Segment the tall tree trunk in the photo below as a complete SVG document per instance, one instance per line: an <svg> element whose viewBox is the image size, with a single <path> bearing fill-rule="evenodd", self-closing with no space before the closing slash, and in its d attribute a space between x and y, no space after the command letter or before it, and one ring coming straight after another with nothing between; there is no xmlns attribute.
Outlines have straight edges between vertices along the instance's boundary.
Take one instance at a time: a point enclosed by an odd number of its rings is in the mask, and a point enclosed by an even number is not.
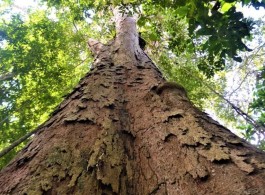
<svg viewBox="0 0 265 195"><path fill-rule="evenodd" d="M127 17L117 20L117 34L115 40L106 45L90 40L89 44L95 56L94 68L84 77L73 91L62 103L47 122L41 126L32 140L0 174L0 194L30 194L34 195L43 194L133 194L137 195L154 194L185 194L227 194L231 195L246 194L265 194L265 154L236 136L203 113L194 107L187 97L184 88L174 83L166 82L156 67L139 46L139 38L137 33L134 18Z"/></svg>

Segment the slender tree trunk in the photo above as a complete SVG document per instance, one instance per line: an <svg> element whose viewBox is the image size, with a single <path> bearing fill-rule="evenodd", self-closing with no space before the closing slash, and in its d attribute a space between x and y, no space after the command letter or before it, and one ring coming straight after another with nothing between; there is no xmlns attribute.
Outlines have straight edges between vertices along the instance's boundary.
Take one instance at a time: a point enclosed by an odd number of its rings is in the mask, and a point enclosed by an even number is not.
<svg viewBox="0 0 265 195"><path fill-rule="evenodd" d="M90 39L89 44L95 56L94 68L84 77L73 91L61 104L48 121L41 127L32 140L0 174L0 194L96 194L119 194L123 195L168 194L172 195L179 194L189 195L198 194L225 194L229 195L250 194L265 194L265 154L236 136L203 113L194 107L187 97L184 89L177 84L166 82L160 73L152 62L139 46L139 40L134 19L127 17L117 20L117 34L115 40L106 45Z"/></svg>

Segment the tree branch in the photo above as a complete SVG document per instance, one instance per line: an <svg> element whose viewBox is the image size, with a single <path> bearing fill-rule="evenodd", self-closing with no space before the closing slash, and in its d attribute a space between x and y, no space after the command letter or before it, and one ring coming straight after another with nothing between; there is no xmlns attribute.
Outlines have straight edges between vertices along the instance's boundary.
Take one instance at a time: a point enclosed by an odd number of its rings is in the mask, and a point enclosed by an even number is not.
<svg viewBox="0 0 265 195"><path fill-rule="evenodd" d="M20 144L30 137L30 136L34 134L38 131L39 131L41 126L38 128L37 128L34 130L28 133L15 141L10 145L2 150L0 153L0 158L2 157L13 149Z"/></svg>
<svg viewBox="0 0 265 195"><path fill-rule="evenodd" d="M14 74L12 73L6 73L0 76L0 81L2 81L13 78L14 76Z"/></svg>
<svg viewBox="0 0 265 195"><path fill-rule="evenodd" d="M215 94L222 99L227 103L241 116L250 124L254 127L260 132L265 132L265 126L257 122L249 115L242 110L227 99L221 95L221 94L214 90L211 86L204 82L198 77L186 71L185 71L186 73L195 78L204 85L208 88Z"/></svg>
<svg viewBox="0 0 265 195"><path fill-rule="evenodd" d="M88 45L93 55L96 56L101 50L101 48L105 45L103 44L98 41L94 39L90 38L88 41Z"/></svg>

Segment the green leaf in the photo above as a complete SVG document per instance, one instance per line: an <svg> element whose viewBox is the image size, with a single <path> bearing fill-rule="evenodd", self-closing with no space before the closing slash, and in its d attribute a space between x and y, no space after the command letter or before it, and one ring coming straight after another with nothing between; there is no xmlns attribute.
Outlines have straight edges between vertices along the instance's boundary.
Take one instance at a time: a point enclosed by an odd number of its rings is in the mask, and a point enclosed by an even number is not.
<svg viewBox="0 0 265 195"><path fill-rule="evenodd" d="M224 3L221 8L222 13L223 12L226 12L235 4L231 3Z"/></svg>
<svg viewBox="0 0 265 195"><path fill-rule="evenodd" d="M157 41L158 39L158 37L156 33L151 33L147 35L149 36L148 37L150 41Z"/></svg>
<svg viewBox="0 0 265 195"><path fill-rule="evenodd" d="M188 14L189 10L189 7L183 6L176 9L177 16L178 14L180 17L184 17Z"/></svg>

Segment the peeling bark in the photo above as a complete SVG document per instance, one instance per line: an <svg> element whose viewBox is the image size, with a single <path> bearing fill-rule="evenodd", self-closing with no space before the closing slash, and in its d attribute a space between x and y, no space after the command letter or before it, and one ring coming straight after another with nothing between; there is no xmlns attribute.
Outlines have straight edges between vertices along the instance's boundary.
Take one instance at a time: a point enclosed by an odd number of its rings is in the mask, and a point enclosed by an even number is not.
<svg viewBox="0 0 265 195"><path fill-rule="evenodd" d="M202 112L195 108L189 100L184 89L177 84L167 82L149 58L139 46L139 41L135 26L135 22L132 18L126 17L117 21L117 34L114 40L105 45L93 40L89 40L89 45L95 57L94 65L91 71L81 80L79 84L66 98L30 142L0 174L0 194L128 194L137 194L141 195L150 194L228 194L265 194L265 154L235 135Z"/></svg>

